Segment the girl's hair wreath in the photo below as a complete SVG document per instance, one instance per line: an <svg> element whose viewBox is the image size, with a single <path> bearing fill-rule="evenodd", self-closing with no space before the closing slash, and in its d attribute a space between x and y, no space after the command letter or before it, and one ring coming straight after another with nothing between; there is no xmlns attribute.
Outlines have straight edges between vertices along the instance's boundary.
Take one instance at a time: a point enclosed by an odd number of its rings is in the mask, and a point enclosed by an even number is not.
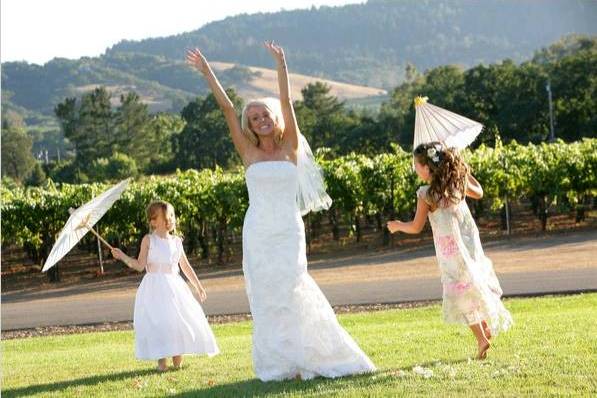
<svg viewBox="0 0 597 398"><path fill-rule="evenodd" d="M424 152L427 158L436 166L438 166L444 155L442 145L435 142L428 147L427 148Z"/></svg>

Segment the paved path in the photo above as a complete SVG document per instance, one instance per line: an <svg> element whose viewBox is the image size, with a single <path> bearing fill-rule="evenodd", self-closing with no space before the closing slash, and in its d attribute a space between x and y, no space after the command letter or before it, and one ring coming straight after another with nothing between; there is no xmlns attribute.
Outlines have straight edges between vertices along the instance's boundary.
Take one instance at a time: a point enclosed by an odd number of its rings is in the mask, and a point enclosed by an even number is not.
<svg viewBox="0 0 597 398"><path fill-rule="evenodd" d="M414 249L406 248L383 252L368 253L338 258L319 259L310 263L310 272L328 298L332 305L386 303L441 299L441 287L433 247L428 246ZM486 253L493 261L506 296L597 290L597 231L586 231L543 237L490 242L485 245ZM2 294L2 329L7 330L56 325L83 324L114 321L127 321L132 319L134 297L141 275L110 281L105 281L45 291L21 291ZM202 305L208 315L245 313L249 311L241 272L236 270L205 273L199 275L208 292L208 301Z"/></svg>

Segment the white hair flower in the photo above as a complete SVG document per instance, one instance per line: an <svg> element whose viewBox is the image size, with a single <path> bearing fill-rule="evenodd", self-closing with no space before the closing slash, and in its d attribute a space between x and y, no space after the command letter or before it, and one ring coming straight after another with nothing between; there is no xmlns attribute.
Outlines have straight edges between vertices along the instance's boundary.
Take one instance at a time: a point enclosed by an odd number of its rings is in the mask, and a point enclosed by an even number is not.
<svg viewBox="0 0 597 398"><path fill-rule="evenodd" d="M430 147L427 151L427 155L434 163L438 163L439 161L439 155L437 149L434 147Z"/></svg>

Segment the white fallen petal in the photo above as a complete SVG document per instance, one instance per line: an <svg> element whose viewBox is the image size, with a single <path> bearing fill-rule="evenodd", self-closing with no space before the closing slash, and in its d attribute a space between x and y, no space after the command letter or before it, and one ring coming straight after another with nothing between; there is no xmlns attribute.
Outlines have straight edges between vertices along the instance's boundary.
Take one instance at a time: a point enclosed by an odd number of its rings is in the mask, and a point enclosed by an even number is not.
<svg viewBox="0 0 597 398"><path fill-rule="evenodd" d="M413 372L418 375L419 375L425 378L429 378L433 376L433 371L430 369L422 367L418 365L414 367L413 368Z"/></svg>

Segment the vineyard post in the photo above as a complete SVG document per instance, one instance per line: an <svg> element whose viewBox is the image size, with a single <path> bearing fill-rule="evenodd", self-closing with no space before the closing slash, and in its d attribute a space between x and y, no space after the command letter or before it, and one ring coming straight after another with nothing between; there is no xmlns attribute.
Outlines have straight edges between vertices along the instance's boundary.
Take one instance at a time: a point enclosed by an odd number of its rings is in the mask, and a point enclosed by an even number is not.
<svg viewBox="0 0 597 398"><path fill-rule="evenodd" d="M395 218L394 213L395 215L394 206L394 186L395 182L394 177L393 172L390 176L390 199L388 207L386 201L386 210L389 206L389 214L385 214L388 220L392 220ZM387 245L393 244L393 235L389 233L388 229L384 224L383 229L383 242L384 246L389 246Z"/></svg>
<svg viewBox="0 0 597 398"><path fill-rule="evenodd" d="M102 254L102 249L100 240L96 236L97 245L98 249L98 253L100 270L100 275L103 275L104 273L103 261Z"/></svg>
<svg viewBox="0 0 597 398"><path fill-rule="evenodd" d="M504 197L504 202L506 217L506 224L507 236L511 235L510 211L508 196L508 191L506 187ZM499 155L501 159L503 169L507 174L508 172L508 167L505 154L500 141L500 151Z"/></svg>
<svg viewBox="0 0 597 398"><path fill-rule="evenodd" d="M508 195L506 192L505 197L505 203L506 221L507 235L511 235L511 229L509 209Z"/></svg>
<svg viewBox="0 0 597 398"><path fill-rule="evenodd" d="M554 123L553 111L552 94L550 80L548 79L546 86L546 90L548 94L549 111L550 125L550 135L549 142L555 142Z"/></svg>

